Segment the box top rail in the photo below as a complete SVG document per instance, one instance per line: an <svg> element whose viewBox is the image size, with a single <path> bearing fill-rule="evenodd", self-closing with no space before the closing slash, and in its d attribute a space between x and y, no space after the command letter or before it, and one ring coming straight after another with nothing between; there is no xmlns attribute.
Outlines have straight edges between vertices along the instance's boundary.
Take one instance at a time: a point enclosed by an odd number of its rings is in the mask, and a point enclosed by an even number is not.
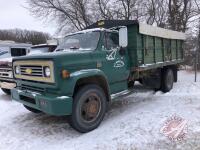
<svg viewBox="0 0 200 150"><path fill-rule="evenodd" d="M101 28L105 28L107 29L119 26L128 26L135 25L139 26L139 33L146 35L148 35L158 37L169 39L185 40L186 38L186 37L185 33L171 30L158 27L152 26L153 25L148 25L143 23L139 23L139 21L137 20L101 20L87 27L86 28L86 29Z"/></svg>
<svg viewBox="0 0 200 150"><path fill-rule="evenodd" d="M186 36L185 33L171 30L166 29L158 27L157 27L150 25L139 23L139 33L146 35L148 35L158 37L169 39L185 40L186 40Z"/></svg>

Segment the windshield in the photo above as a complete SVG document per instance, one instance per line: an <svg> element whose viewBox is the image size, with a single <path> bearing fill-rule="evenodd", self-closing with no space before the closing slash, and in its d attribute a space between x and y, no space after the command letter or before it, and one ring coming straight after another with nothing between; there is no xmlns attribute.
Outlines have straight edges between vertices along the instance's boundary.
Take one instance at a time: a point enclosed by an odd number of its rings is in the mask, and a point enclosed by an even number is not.
<svg viewBox="0 0 200 150"><path fill-rule="evenodd" d="M75 50L81 51L88 50L95 50L97 47L100 36L100 32L87 32L83 33L79 33L71 35L65 37L62 42L58 47L56 50L56 51L60 51Z"/></svg>
<svg viewBox="0 0 200 150"><path fill-rule="evenodd" d="M5 54L9 52L8 51L4 51L0 50L0 56Z"/></svg>
<svg viewBox="0 0 200 150"><path fill-rule="evenodd" d="M0 58L6 58L11 57L11 54L7 51L1 51L0 54Z"/></svg>

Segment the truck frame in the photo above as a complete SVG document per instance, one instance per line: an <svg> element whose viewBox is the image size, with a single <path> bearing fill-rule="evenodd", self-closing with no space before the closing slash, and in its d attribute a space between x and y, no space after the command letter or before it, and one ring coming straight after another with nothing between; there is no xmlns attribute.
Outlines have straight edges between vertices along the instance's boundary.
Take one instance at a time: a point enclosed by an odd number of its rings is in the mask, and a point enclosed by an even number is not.
<svg viewBox="0 0 200 150"><path fill-rule="evenodd" d="M44 112L51 115L60 116L69 116L69 122L72 127L78 131L83 133L91 131L98 127L103 119L106 112L113 101L117 100L119 96L128 94L133 90L134 82L137 81L145 85L164 92L169 92L173 87L173 83L177 81L177 73L179 64L184 63L183 54L183 45L185 38L185 34L178 32L141 24L137 21L133 20L126 21L120 20L103 20L93 24L85 30L67 35L59 45L54 53L16 58L13 61L13 69L15 80L18 86L12 90L12 99L21 103L30 111L37 113Z"/></svg>

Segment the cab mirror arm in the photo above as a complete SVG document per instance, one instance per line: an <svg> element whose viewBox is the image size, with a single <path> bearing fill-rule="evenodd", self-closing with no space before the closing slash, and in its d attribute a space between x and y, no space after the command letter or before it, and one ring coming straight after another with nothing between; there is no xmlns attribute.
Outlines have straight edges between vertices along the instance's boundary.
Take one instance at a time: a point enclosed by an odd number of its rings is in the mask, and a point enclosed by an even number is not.
<svg viewBox="0 0 200 150"><path fill-rule="evenodd" d="M123 56L126 54L126 48L120 47L119 52L120 55Z"/></svg>

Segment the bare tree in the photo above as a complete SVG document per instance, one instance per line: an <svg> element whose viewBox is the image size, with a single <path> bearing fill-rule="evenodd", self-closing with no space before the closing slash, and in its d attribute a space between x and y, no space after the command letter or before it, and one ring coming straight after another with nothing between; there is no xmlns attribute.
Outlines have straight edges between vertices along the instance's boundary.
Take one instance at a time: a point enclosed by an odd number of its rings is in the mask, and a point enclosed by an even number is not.
<svg viewBox="0 0 200 150"><path fill-rule="evenodd" d="M81 30L94 22L101 19L110 20L112 19L125 20L137 19L143 22L150 24L155 24L160 27L173 29L179 31L186 31L191 20L195 15L199 15L194 10L193 6L194 0L96 0L92 1L88 0L27 0L29 5L28 7L32 14L37 17L47 18L48 19L50 18L57 22L59 27L59 31L67 30L68 31ZM197 3L199 1L195 0Z"/></svg>
<svg viewBox="0 0 200 150"><path fill-rule="evenodd" d="M22 43L32 43L33 45L37 44L41 44L46 43L47 40L50 39L50 35L46 33L34 31L23 30L19 29L15 29L13 30L0 30L0 40L9 40Z"/></svg>
<svg viewBox="0 0 200 150"><path fill-rule="evenodd" d="M157 26L165 28L166 27L167 17L168 17L167 2L166 0L146 0L148 1L144 1L142 7L144 8L143 13L143 15L145 19L143 19L147 22L145 23L152 25L152 24L156 24Z"/></svg>
<svg viewBox="0 0 200 150"><path fill-rule="evenodd" d="M40 18L45 18L49 19L50 18L57 22L59 27L59 31L63 31L62 30L71 27L70 30L81 30L83 29L94 22L101 19L111 20L112 19L124 19L122 20L138 19L140 15L139 14L137 9L139 3L137 2L142 0L115 0L117 1L109 0L96 0L92 1L86 0L27 0L28 4L28 8L31 12L33 16Z"/></svg>
<svg viewBox="0 0 200 150"><path fill-rule="evenodd" d="M120 0L116 1L116 3L115 10L114 8L116 14L118 14L118 17L117 18L125 20L128 20L137 18L138 15L137 14L138 12L136 8L138 5L138 0Z"/></svg>
<svg viewBox="0 0 200 150"><path fill-rule="evenodd" d="M155 21L157 25L158 26L164 28L166 27L167 17L168 13L167 12L167 5L166 0L160 0L159 2L158 0L155 6L155 8L156 14L155 12L156 18L155 16Z"/></svg>
<svg viewBox="0 0 200 150"><path fill-rule="evenodd" d="M114 19L114 15L112 9L113 9L111 0L97 0L96 3L97 4L96 7L96 12L97 10L99 15L100 14L98 17L102 19L104 19L109 20Z"/></svg>
<svg viewBox="0 0 200 150"><path fill-rule="evenodd" d="M197 47L196 45L197 49L197 53L198 65L198 69L200 69L200 1L194 0L194 1L196 5L196 13L198 14L198 18L197 16L199 23L198 21L197 29L198 27L197 41Z"/></svg>
<svg viewBox="0 0 200 150"><path fill-rule="evenodd" d="M188 28L188 24L191 18L193 18L196 14L193 8L193 1L185 0L170 0L168 1L169 15L168 19L169 27L169 28L174 30L181 31L185 32Z"/></svg>
<svg viewBox="0 0 200 150"><path fill-rule="evenodd" d="M59 29L61 30L67 26L72 26L77 29L80 30L84 29L84 28L90 24L91 24L92 16L89 12L89 0L28 0L29 7L28 5L28 7L33 15L37 17L48 18L52 18L57 21L57 22L60 27Z"/></svg>

